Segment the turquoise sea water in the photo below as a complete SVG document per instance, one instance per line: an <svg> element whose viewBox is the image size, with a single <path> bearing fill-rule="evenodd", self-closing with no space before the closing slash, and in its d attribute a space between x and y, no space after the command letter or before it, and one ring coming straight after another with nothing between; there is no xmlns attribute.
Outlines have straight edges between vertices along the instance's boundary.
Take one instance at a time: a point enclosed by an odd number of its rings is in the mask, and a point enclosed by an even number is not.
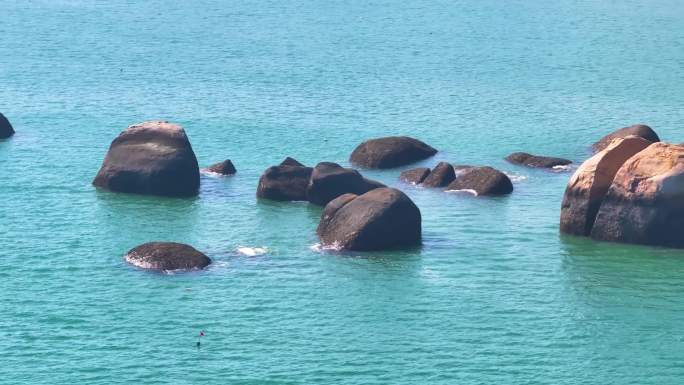
<svg viewBox="0 0 684 385"><path fill-rule="evenodd" d="M684 379L684 251L602 243L558 235L559 206L569 174L518 168L501 160L512 151L526 151L583 161L593 140L616 128L639 122L651 124L666 141L684 142L684 3L678 0L608 0L314 1L172 1L0 0L0 110L12 121L18 134L0 147L0 384L681 384ZM514 176L515 192L506 198L475 198L410 187L397 181L401 169L363 173L403 190L419 205L423 215L424 242L421 248L396 252L336 254L313 249L320 208L301 203L256 202L255 191L260 172L289 155L311 165L324 160L345 163L355 145L370 137L408 133L442 150L423 164L431 166L440 161L495 166ZM202 178L201 194L195 199L166 199L96 191L90 184L112 139L129 124L151 119L167 119L184 125L202 166L231 158L239 171L233 178ZM122 256L130 248L152 239L187 242L210 255L216 263L200 273L166 275L143 272L124 263ZM239 248L266 247L264 255L246 256ZM197 332L206 330L201 351L195 348Z"/></svg>

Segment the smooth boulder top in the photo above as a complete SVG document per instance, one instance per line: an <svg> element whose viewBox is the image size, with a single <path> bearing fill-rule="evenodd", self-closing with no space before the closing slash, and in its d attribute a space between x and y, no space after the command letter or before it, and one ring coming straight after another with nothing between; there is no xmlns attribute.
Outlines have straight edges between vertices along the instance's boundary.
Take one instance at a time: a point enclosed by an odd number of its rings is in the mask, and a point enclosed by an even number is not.
<svg viewBox="0 0 684 385"><path fill-rule="evenodd" d="M427 177L422 181L422 185L429 187L445 187L449 185L456 177L456 173L453 166L446 162L441 162L432 169Z"/></svg>
<svg viewBox="0 0 684 385"><path fill-rule="evenodd" d="M591 237L595 239L620 242L684 248L684 147L657 141L627 160L619 169L601 205L591 232Z"/></svg>
<svg viewBox="0 0 684 385"><path fill-rule="evenodd" d="M125 256L125 260L131 264L144 269L167 271L182 270L192 270L203 269L211 263L211 259L191 246L184 244L172 242L150 242L138 246L130 250Z"/></svg>
<svg viewBox="0 0 684 385"><path fill-rule="evenodd" d="M513 190L513 186L510 178L502 172L491 167L486 166L484 167L470 167L461 169L455 180L447 186L446 191L456 191L461 190L474 191L478 196L499 195L503 195L510 194Z"/></svg>
<svg viewBox="0 0 684 385"><path fill-rule="evenodd" d="M523 152L518 152L508 155L505 159L509 162L535 168L553 168L559 166L563 166L571 164L573 162L571 160L560 158L555 157L539 156Z"/></svg>
<svg viewBox="0 0 684 385"><path fill-rule="evenodd" d="M358 171L350 168L343 168L338 164L330 162L321 162L314 167L307 189L307 198L309 202L317 205L324 206L337 197L346 193L351 193L360 195L374 189L386 186L382 183L364 178Z"/></svg>
<svg viewBox="0 0 684 385"><path fill-rule="evenodd" d="M400 174L400 180L412 184L416 185L421 184L426 177L430 174L431 170L428 168L417 168L404 171Z"/></svg>
<svg viewBox="0 0 684 385"><path fill-rule="evenodd" d="M307 201L307 190L312 172L313 168L304 166L299 162L292 158L288 157L277 166L270 167L264 172L260 178L256 194L258 198L267 199L278 201Z"/></svg>
<svg viewBox="0 0 684 385"><path fill-rule="evenodd" d="M149 121L127 127L112 143L103 162L102 166L92 184L112 191L167 196L193 196L198 194L200 181L198 163L187 136L181 126L164 121Z"/></svg>
<svg viewBox="0 0 684 385"><path fill-rule="evenodd" d="M427 158L436 154L437 150L423 142L413 138L405 136L395 136L373 139L369 140L362 143L353 151L350 157L351 162L362 167L383 169L397 167L413 163Z"/></svg>
<svg viewBox="0 0 684 385"><path fill-rule="evenodd" d="M206 170L212 173L223 175L232 175L236 173L236 169L230 159L226 159L225 161L215 164L207 168Z"/></svg>
<svg viewBox="0 0 684 385"><path fill-rule="evenodd" d="M379 250L418 245L421 241L421 213L417 206L403 193L396 189L383 187L375 189L361 195L351 194L344 194L327 204L321 217L317 232L323 244L341 249L361 251Z"/></svg>
<svg viewBox="0 0 684 385"><path fill-rule="evenodd" d="M660 141L660 138L652 128L643 124L637 124L630 126L621 128L605 136L593 144L592 148L594 152L598 152L606 148L613 140L630 136L635 136L640 137L652 143Z"/></svg>
<svg viewBox="0 0 684 385"><path fill-rule="evenodd" d="M589 236L600 206L614 179L617 172L627 160L649 146L651 142L637 136L630 136L625 138L615 140L607 147L583 163L570 179L566 188L561 208L560 230L564 233L585 236Z"/></svg>
<svg viewBox="0 0 684 385"><path fill-rule="evenodd" d="M7 118L1 113L0 114L0 139L5 139L11 137L15 132L12 126Z"/></svg>

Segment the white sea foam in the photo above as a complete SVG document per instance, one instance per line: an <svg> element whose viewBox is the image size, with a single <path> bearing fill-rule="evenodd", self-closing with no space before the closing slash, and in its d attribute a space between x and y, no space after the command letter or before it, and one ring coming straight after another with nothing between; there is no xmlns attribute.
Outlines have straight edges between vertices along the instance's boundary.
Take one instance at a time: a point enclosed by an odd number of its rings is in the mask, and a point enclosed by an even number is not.
<svg viewBox="0 0 684 385"><path fill-rule="evenodd" d="M553 170L559 171L563 171L570 170L571 166L569 165L555 165L557 166L553 166Z"/></svg>
<svg viewBox="0 0 684 385"><path fill-rule="evenodd" d="M242 255L247 256L253 257L254 256L258 256L266 254L269 250L267 247L256 247L238 246L235 251Z"/></svg>
<svg viewBox="0 0 684 385"><path fill-rule="evenodd" d="M320 243L317 243L311 246L310 245L310 249L316 252L333 251L338 251L342 250L342 246L337 242L332 243L334 244L328 245L324 245Z"/></svg>
<svg viewBox="0 0 684 385"><path fill-rule="evenodd" d="M220 178L225 176L222 174L211 171L208 169L200 169L200 173L203 175L214 178Z"/></svg>
<svg viewBox="0 0 684 385"><path fill-rule="evenodd" d="M457 189L453 190L446 190L447 193L466 193L470 194L474 196L478 196L478 194L475 190L471 189Z"/></svg>
<svg viewBox="0 0 684 385"><path fill-rule="evenodd" d="M528 179L528 177L524 175L506 174L512 182L519 182Z"/></svg>

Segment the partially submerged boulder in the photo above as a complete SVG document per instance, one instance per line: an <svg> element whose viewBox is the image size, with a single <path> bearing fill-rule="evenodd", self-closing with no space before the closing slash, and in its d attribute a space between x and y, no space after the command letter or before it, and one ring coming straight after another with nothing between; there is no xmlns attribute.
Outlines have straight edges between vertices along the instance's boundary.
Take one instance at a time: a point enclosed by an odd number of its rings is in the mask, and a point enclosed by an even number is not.
<svg viewBox="0 0 684 385"><path fill-rule="evenodd" d="M427 187L446 187L450 183L456 178L456 174L453 166L446 162L441 162L431 170L429 174L422 182L423 185Z"/></svg>
<svg viewBox="0 0 684 385"><path fill-rule="evenodd" d="M608 146L613 140L630 136L635 136L640 137L650 142L659 142L660 139L654 130L649 126L642 124L637 124L630 126L621 128L605 136L591 146L594 152L599 152Z"/></svg>
<svg viewBox="0 0 684 385"><path fill-rule="evenodd" d="M12 126L7 118L1 113L0 114L0 139L5 139L11 137L15 132Z"/></svg>
<svg viewBox="0 0 684 385"><path fill-rule="evenodd" d="M571 160L561 158L535 155L523 152L516 152L507 156L505 159L512 163L535 168L552 168L560 166L565 166L571 164Z"/></svg>
<svg viewBox="0 0 684 385"><path fill-rule="evenodd" d="M396 189L384 187L372 190L360 196L353 194L344 194L329 203L324 210L317 231L322 243L342 249L362 251L387 249L405 246L413 246L421 243L421 213L417 206L403 193Z"/></svg>
<svg viewBox="0 0 684 385"><path fill-rule="evenodd" d="M198 194L200 179L198 163L187 136L181 126L164 121L149 121L127 127L112 143L101 167L93 182L95 186L118 192L168 196L193 196Z"/></svg>
<svg viewBox="0 0 684 385"><path fill-rule="evenodd" d="M377 168L382 169L402 166L422 160L432 156L437 153L437 150L423 142L413 138L405 136L394 136L368 140L360 144L351 154L350 161L355 164L367 168Z"/></svg>
<svg viewBox="0 0 684 385"><path fill-rule="evenodd" d="M430 174L431 170L428 168L416 168L414 169L406 170L400 174L400 180L409 183L416 185L421 184L426 177Z"/></svg>
<svg viewBox="0 0 684 385"><path fill-rule="evenodd" d="M474 167L464 168L456 177L454 181L447 186L446 191L468 191L476 193L477 196L500 195L510 194L513 190L513 186L510 178L502 172L491 167L486 166L484 167Z"/></svg>
<svg viewBox="0 0 684 385"><path fill-rule="evenodd" d="M618 171L628 159L648 147L652 143L635 135L615 140L607 147L583 163L572 176L566 188L561 208L560 230L564 233L586 236L590 234L600 206Z"/></svg>
<svg viewBox="0 0 684 385"><path fill-rule="evenodd" d="M191 246L184 244L172 242L150 242L138 246L130 250L124 257L127 262L140 268L147 269L164 271L185 270L192 270L203 269L211 263L211 259Z"/></svg>
<svg viewBox="0 0 684 385"><path fill-rule="evenodd" d="M320 162L313 170L307 189L307 198L311 203L323 206L337 197L346 193L351 193L359 195L380 187L386 187L382 183L364 178L357 170L342 167L338 164L330 162Z"/></svg>
<svg viewBox="0 0 684 385"><path fill-rule="evenodd" d="M231 160L228 159L224 161L211 166L206 169L209 172L222 175L232 175L236 173L236 170Z"/></svg>
<svg viewBox="0 0 684 385"><path fill-rule="evenodd" d="M269 167L260 177L256 195L259 198L269 199L279 201L307 201L307 190L312 172L313 168L304 166L296 160L287 157L280 165Z"/></svg>
<svg viewBox="0 0 684 385"><path fill-rule="evenodd" d="M684 248L684 147L676 145L658 142L650 145L627 160L618 171L600 207L590 235L595 239L620 242Z"/></svg>

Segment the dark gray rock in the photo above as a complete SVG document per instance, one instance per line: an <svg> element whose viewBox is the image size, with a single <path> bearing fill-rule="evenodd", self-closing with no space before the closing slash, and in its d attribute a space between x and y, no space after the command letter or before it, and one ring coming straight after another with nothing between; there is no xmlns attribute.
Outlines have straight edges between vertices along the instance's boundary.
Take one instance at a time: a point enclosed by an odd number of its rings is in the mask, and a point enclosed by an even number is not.
<svg viewBox="0 0 684 385"><path fill-rule="evenodd" d="M128 127L113 141L105 158L102 166L94 180L93 185L113 191L120 192L167 196L193 196L198 194L200 179L197 160L183 128L178 125L163 121L150 121Z"/></svg>
<svg viewBox="0 0 684 385"><path fill-rule="evenodd" d="M563 166L568 165L572 163L570 160L561 158L553 157L541 156L533 155L528 153L520 152L515 153L511 154L504 159L512 163L536 168L553 168L557 166Z"/></svg>
<svg viewBox="0 0 684 385"><path fill-rule="evenodd" d="M307 201L307 190L313 169L310 167L300 166L302 163L289 161L294 159L288 158L280 164L282 165L269 167L260 177L256 195L259 198L280 201Z"/></svg>
<svg viewBox="0 0 684 385"><path fill-rule="evenodd" d="M1 113L0 114L0 139L5 139L11 137L15 132L12 126L7 118Z"/></svg>
<svg viewBox="0 0 684 385"><path fill-rule="evenodd" d="M415 168L417 169L412 169L404 171L400 175L400 180L409 183L416 185L421 184L425 178L429 175L431 170L428 168Z"/></svg>
<svg viewBox="0 0 684 385"><path fill-rule="evenodd" d="M401 191L391 188L378 188L359 196L352 194L345 194L330 202L324 209L317 231L322 243L344 249L361 251L386 249L418 245L421 241L421 213L417 206Z"/></svg>
<svg viewBox="0 0 684 385"><path fill-rule="evenodd" d="M449 184L446 190L470 190L474 191L479 195L501 195L510 194L513 190L513 186L511 180L503 173L491 167L472 167L465 170L457 176L455 180Z"/></svg>
<svg viewBox="0 0 684 385"><path fill-rule="evenodd" d="M605 136L593 144L592 148L594 152L599 152L608 146L613 140L633 135L640 137L652 143L659 142L660 138L652 128L643 124L638 124L621 128Z"/></svg>
<svg viewBox="0 0 684 385"><path fill-rule="evenodd" d="M398 137L387 137L369 140L359 145L351 154L350 161L355 164L367 168L378 168L380 169L398 167L419 161L432 156L437 153L437 150L426 144L416 139L404 136Z"/></svg>
<svg viewBox="0 0 684 385"><path fill-rule="evenodd" d="M304 167L306 166L295 159L290 157L286 157L280 164L280 166L295 166Z"/></svg>
<svg viewBox="0 0 684 385"><path fill-rule="evenodd" d="M231 160L228 159L220 163L215 164L205 169L210 172L222 175L232 175L236 173L236 170Z"/></svg>
<svg viewBox="0 0 684 385"><path fill-rule="evenodd" d="M321 162L313 169L307 190L307 198L311 203L323 206L339 196L347 193L351 193L359 195L380 187L385 187L382 183L364 178L357 170L342 167L336 163L328 162Z"/></svg>
<svg viewBox="0 0 684 385"><path fill-rule="evenodd" d="M191 246L184 244L172 242L150 242L138 246L132 249L126 254L125 259L127 262L141 268L155 270L167 271L178 270L190 270L203 269L211 263L211 259Z"/></svg>
<svg viewBox="0 0 684 385"><path fill-rule="evenodd" d="M456 178L456 174L454 168L451 164L444 162L440 162L429 174L423 181L422 184L427 187L446 187Z"/></svg>

